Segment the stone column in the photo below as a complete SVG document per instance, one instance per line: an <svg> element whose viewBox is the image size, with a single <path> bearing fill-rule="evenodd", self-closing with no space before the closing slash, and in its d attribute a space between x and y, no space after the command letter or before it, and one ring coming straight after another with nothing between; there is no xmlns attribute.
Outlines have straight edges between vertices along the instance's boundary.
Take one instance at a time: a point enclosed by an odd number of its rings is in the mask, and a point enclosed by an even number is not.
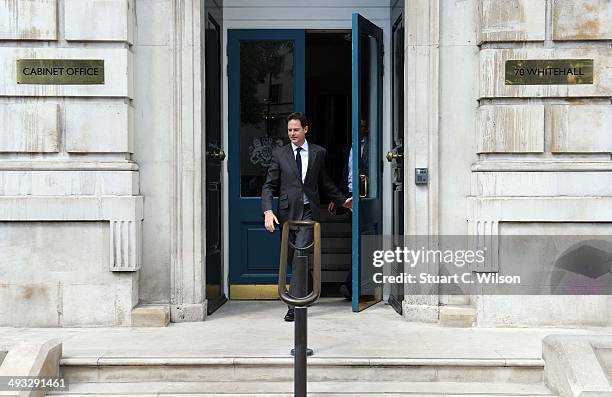
<svg viewBox="0 0 612 397"><path fill-rule="evenodd" d="M173 65L172 70L173 98L172 111L171 192L171 322L202 321L206 315L204 269L201 240L203 236L201 210L202 206L202 153L201 146L203 131L202 124L203 60L201 56L200 22L202 2L195 0L173 0L172 5L173 34L172 51Z"/></svg>
<svg viewBox="0 0 612 397"><path fill-rule="evenodd" d="M439 0L411 0L405 2L406 17L405 42L405 129L405 190L404 202L405 210L405 235L436 235L438 230L438 133L439 47L439 17L440 7ZM433 322L438 320L438 303L439 299L437 295L414 295L410 293L410 287L408 283L405 287L406 294L403 303L404 316L407 320ZM429 168L429 185L415 185L414 174L416 168ZM437 241L431 241L431 248L435 247Z"/></svg>

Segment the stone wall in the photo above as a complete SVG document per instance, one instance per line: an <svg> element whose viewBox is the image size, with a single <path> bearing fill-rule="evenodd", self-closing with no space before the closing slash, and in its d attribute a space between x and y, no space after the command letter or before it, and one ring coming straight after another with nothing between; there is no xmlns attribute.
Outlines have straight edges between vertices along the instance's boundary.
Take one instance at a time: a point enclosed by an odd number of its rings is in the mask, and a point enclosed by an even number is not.
<svg viewBox="0 0 612 397"><path fill-rule="evenodd" d="M202 63L199 33L202 1L189 0L0 0L0 253L0 325L33 326L130 325L130 311L142 299L145 303L170 303L173 321L202 320L205 315L201 184L203 178L201 158ZM559 233L551 224L567 232L606 233L612 221L612 102L612 3L608 0L441 0L406 1L406 130L407 154L406 231L412 234L463 234L492 235L499 232ZM472 297L480 325L549 325L609 323L610 298L538 297L488 297ZM593 85L539 86L506 86L503 70L506 59L552 59L587 58L595 60ZM104 85L17 85L16 60L21 58L105 59ZM413 167L430 167L431 185L414 187ZM415 307L437 307L437 298L413 302ZM438 315L434 310L418 318L430 320Z"/></svg>
<svg viewBox="0 0 612 397"><path fill-rule="evenodd" d="M608 186L612 175L612 50L612 2L604 0L480 0L477 2L479 59L477 85L478 89L474 128L477 159L472 166L470 196L468 200L468 232L481 236L509 233L547 234L609 234L612 223L612 192ZM481 296L471 298L477 309L478 324L486 326L509 325L606 325L610 323L610 299L606 297ZM505 85L504 63L511 59L585 59L594 59L593 84L575 85ZM479 271L509 272L501 266Z"/></svg>
<svg viewBox="0 0 612 397"><path fill-rule="evenodd" d="M139 169L134 161L133 52L135 13L134 0L0 0L0 173L0 289L0 326L86 326L130 325L130 311L138 302L138 271L141 266L141 245L143 202L139 192ZM17 83L16 59L104 59L105 84L97 85L34 85Z"/></svg>

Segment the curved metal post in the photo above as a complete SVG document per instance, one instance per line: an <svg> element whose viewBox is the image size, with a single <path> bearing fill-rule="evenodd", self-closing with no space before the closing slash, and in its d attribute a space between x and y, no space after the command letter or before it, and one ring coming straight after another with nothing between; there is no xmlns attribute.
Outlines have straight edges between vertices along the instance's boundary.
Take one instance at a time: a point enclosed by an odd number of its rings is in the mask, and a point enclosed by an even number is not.
<svg viewBox="0 0 612 397"><path fill-rule="evenodd" d="M294 341L294 397L306 397L307 389L307 357L309 349L307 347L307 307L317 301L320 296L321 268L321 254L320 223L312 221L288 221L283 224L279 273L278 291L280 299L284 302L295 306ZM296 297L289 294L286 288L286 282L288 251L290 243L294 250L306 250L314 245L313 287L313 291L305 297ZM291 226L314 227L313 242L304 247L297 247L289 241L289 230ZM306 295L307 290L308 256L297 256L297 261L303 261L301 268L305 274L301 278L301 284L294 293ZM298 269L294 269L294 277L302 276L296 273Z"/></svg>
<svg viewBox="0 0 612 397"><path fill-rule="evenodd" d="M287 221L283 224L282 233L281 250L279 270L278 292L281 300L286 303L298 307L306 307L319 300L321 288L320 284L321 280L321 250L320 227L320 223L313 221ZM288 293L286 286L287 264L289 241L289 230L290 226L314 227L314 254L313 277L313 291L305 297L295 297ZM297 250L308 249L311 245L304 247L293 247Z"/></svg>

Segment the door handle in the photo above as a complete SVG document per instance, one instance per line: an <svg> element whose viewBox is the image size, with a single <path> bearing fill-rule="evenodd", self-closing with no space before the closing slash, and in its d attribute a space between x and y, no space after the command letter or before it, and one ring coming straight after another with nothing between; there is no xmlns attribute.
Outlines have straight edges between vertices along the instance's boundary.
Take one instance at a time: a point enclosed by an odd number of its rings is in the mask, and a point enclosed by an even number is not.
<svg viewBox="0 0 612 397"><path fill-rule="evenodd" d="M387 162L391 162L395 159L399 159L403 158L403 154L399 153L395 153L392 151L388 151L386 158L389 161Z"/></svg>
<svg viewBox="0 0 612 397"><path fill-rule="evenodd" d="M226 156L225 152L222 150L221 150L217 152L213 151L208 151L206 152L207 158L212 159L217 159L221 161L225 160Z"/></svg>
<svg viewBox="0 0 612 397"><path fill-rule="evenodd" d="M359 196L361 198L367 198L368 196L368 177L365 175L361 175L360 173L359 178L360 176L360 182L363 182L364 185L363 194L360 193Z"/></svg>

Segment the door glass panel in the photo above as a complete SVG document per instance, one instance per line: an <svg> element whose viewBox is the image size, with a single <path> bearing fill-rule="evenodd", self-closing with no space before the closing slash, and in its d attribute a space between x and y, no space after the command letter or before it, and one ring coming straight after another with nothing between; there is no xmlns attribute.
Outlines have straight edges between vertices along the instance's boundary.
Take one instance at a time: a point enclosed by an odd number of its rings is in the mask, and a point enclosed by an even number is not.
<svg viewBox="0 0 612 397"><path fill-rule="evenodd" d="M359 129L360 148L359 161L360 179L360 193L363 198L375 198L379 195L377 191L378 186L377 173L375 168L377 164L377 141L376 137L378 121L378 99L377 95L378 89L377 83L378 65L377 59L378 45L376 38L365 34L360 35L362 57L360 83L362 92L360 130Z"/></svg>
<svg viewBox="0 0 612 397"><path fill-rule="evenodd" d="M288 143L285 119L294 109L294 41L245 41L240 43L240 131L241 197L260 197L261 188L265 180L266 170L270 163L273 148Z"/></svg>

